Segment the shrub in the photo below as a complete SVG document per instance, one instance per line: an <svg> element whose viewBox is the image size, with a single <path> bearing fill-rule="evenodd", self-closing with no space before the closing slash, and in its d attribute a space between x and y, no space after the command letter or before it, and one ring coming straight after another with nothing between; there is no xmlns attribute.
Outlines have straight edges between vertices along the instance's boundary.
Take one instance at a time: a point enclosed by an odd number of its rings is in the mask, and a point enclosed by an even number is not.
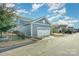
<svg viewBox="0 0 79 59"><path fill-rule="evenodd" d="M56 28L53 28L53 33L57 33L58 32Z"/></svg>

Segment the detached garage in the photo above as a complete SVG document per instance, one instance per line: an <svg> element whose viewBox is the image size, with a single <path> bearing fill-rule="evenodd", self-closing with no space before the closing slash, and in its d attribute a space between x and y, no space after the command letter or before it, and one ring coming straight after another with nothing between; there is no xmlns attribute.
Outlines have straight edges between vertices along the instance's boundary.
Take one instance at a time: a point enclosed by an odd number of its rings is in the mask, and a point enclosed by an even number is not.
<svg viewBox="0 0 79 59"><path fill-rule="evenodd" d="M40 38L43 37L51 35L50 34L51 25L48 20L44 17L37 19L31 23L31 35L32 37L36 37Z"/></svg>
<svg viewBox="0 0 79 59"><path fill-rule="evenodd" d="M50 35L50 28L48 27L38 27L37 30L37 37L41 37Z"/></svg>

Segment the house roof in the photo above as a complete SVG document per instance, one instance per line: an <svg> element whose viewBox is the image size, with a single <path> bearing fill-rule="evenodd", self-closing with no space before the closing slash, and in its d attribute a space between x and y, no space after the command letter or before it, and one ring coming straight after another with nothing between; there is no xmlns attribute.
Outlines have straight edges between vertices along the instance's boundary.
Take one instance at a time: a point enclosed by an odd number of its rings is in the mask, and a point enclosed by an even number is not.
<svg viewBox="0 0 79 59"><path fill-rule="evenodd" d="M43 16L45 17L40 17L36 19L33 21L31 22L34 23L42 19L46 20L49 24L52 24L48 21L47 17Z"/></svg>
<svg viewBox="0 0 79 59"><path fill-rule="evenodd" d="M31 21L32 23L32 19L27 17L25 19L25 17L21 19L24 21Z"/></svg>
<svg viewBox="0 0 79 59"><path fill-rule="evenodd" d="M45 17L40 17L34 20L31 20L33 19L26 17L28 18L22 18L23 21L28 22L28 24L34 23L42 19L44 19L50 24L52 24L48 21L47 17L43 16Z"/></svg>
<svg viewBox="0 0 79 59"><path fill-rule="evenodd" d="M26 22L28 23L24 25L28 25L36 22L44 18L49 24L51 24L47 19L46 17L41 17L33 21L32 19L28 18L21 19L26 23ZM13 31L14 30L15 31L22 28L26 28L22 25L20 25L16 27L9 30L9 31Z"/></svg>

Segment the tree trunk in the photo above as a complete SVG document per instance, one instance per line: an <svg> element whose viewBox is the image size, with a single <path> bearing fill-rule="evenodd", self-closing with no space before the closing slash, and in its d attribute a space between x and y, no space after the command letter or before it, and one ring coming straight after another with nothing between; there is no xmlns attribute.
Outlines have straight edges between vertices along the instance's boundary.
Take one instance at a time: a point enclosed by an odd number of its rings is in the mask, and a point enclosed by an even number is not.
<svg viewBox="0 0 79 59"><path fill-rule="evenodd" d="M2 39L2 31L0 34L1 34L0 36Z"/></svg>

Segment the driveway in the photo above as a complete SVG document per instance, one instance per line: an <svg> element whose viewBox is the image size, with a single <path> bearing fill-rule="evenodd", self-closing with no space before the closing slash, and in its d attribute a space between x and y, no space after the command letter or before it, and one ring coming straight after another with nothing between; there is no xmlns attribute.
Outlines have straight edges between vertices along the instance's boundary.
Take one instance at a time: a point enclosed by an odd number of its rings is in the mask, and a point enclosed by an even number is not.
<svg viewBox="0 0 79 59"><path fill-rule="evenodd" d="M0 54L0 55L4 56L2 55L9 56L73 56L71 55L75 56L79 55L79 33L75 33L75 34L66 35L61 37L55 37L51 36L44 38L44 39L37 42L36 43L21 47L11 50L1 53Z"/></svg>

